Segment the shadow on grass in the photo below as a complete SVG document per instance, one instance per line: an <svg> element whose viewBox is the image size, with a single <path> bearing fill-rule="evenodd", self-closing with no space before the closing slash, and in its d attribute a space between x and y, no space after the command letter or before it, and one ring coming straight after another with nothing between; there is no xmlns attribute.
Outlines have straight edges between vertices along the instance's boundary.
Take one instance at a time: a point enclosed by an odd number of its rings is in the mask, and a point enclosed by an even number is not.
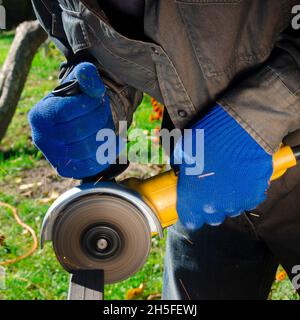
<svg viewBox="0 0 300 320"><path fill-rule="evenodd" d="M1 150L1 146L0 149L0 163L5 161L10 160L21 157L26 156L31 156L36 159L42 159L43 157L41 153L34 147L28 147L30 146L19 149L20 148L5 150Z"/></svg>

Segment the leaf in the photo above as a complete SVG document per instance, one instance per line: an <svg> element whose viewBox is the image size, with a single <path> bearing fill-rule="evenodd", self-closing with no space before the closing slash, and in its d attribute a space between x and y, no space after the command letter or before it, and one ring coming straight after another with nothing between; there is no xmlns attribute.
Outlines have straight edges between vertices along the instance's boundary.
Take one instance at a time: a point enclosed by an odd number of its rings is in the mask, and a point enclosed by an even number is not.
<svg viewBox="0 0 300 320"><path fill-rule="evenodd" d="M161 293L153 293L155 294L150 294L147 298L147 300L161 300Z"/></svg>
<svg viewBox="0 0 300 320"><path fill-rule="evenodd" d="M287 275L285 271L282 271L276 274L276 280L278 281L282 281L286 279Z"/></svg>
<svg viewBox="0 0 300 320"><path fill-rule="evenodd" d="M45 204L49 203L55 200L59 197L59 193L55 191L52 191L51 195L49 197L43 198L39 200L40 203Z"/></svg>
<svg viewBox="0 0 300 320"><path fill-rule="evenodd" d="M143 295L146 286L143 282L138 288L134 288L127 291L125 298L127 300L135 300L139 298Z"/></svg>
<svg viewBox="0 0 300 320"><path fill-rule="evenodd" d="M0 246L4 246L4 242L6 238L4 235L0 235Z"/></svg>
<svg viewBox="0 0 300 320"><path fill-rule="evenodd" d="M31 189L35 187L40 187L42 184L42 182L36 182L38 183L34 183L24 184L20 185L19 188L22 192L23 191Z"/></svg>
<svg viewBox="0 0 300 320"><path fill-rule="evenodd" d="M15 183L18 184L20 184L21 183L23 179L20 177L19 177L15 179Z"/></svg>

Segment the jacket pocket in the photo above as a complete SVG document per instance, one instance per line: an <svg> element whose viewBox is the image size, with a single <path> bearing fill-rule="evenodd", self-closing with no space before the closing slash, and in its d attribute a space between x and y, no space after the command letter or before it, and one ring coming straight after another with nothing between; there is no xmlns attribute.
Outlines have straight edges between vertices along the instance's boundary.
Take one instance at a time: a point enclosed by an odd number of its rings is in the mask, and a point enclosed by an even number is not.
<svg viewBox="0 0 300 320"><path fill-rule="evenodd" d="M61 6L62 10L62 21L64 30L68 41L74 53L91 47L91 43L89 37L85 23L81 16L81 13L67 9Z"/></svg>
<svg viewBox="0 0 300 320"><path fill-rule="evenodd" d="M224 76L230 80L239 72L266 60L274 46L283 18L281 11L283 0L278 1L264 0L266 1L256 0L249 1L241 0L175 0L186 28L189 39L206 78L219 77Z"/></svg>

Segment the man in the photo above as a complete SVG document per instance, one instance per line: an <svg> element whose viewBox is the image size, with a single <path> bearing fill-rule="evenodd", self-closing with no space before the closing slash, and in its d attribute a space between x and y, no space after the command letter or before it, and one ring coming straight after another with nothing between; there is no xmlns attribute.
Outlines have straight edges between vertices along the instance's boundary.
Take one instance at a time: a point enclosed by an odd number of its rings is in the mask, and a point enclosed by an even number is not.
<svg viewBox="0 0 300 320"><path fill-rule="evenodd" d="M128 1L106 0L32 0L40 22L68 60L62 67L61 82L77 79L83 93L63 98L51 94L34 107L29 115L34 142L62 176L81 179L92 176L108 168L96 162L96 132L103 128L117 129L119 120L131 121L133 112L142 99L142 91L147 93L166 105L164 127L191 128L192 134L198 129L205 129L205 166L203 176L187 175L185 161L179 168L177 210L181 221L168 232L163 299L267 299L279 262L283 265L292 280L296 266L300 264L300 166L296 167L268 187L272 171L272 156L283 141L291 145L300 145L300 90L300 40L296 31L291 29L292 9L300 1L290 0L263 1L230 0L134 0Z"/></svg>

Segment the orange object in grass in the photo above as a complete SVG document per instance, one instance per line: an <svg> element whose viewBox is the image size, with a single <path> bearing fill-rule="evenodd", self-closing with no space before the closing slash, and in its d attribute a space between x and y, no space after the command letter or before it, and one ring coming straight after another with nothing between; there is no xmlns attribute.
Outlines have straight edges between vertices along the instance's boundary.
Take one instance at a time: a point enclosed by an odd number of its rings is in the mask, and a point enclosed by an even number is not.
<svg viewBox="0 0 300 320"><path fill-rule="evenodd" d="M127 291L125 298L127 300L135 300L142 297L143 294L146 286L143 282L138 288L134 288Z"/></svg>
<svg viewBox="0 0 300 320"><path fill-rule="evenodd" d="M277 281L282 281L286 279L287 275L285 271L280 271L282 272L277 273L276 278Z"/></svg>
<svg viewBox="0 0 300 320"><path fill-rule="evenodd" d="M149 118L150 122L152 122L156 120L158 120L156 121L162 120L163 114L163 106L153 98L151 98L151 104L153 109L153 113L149 116L151 117Z"/></svg>

